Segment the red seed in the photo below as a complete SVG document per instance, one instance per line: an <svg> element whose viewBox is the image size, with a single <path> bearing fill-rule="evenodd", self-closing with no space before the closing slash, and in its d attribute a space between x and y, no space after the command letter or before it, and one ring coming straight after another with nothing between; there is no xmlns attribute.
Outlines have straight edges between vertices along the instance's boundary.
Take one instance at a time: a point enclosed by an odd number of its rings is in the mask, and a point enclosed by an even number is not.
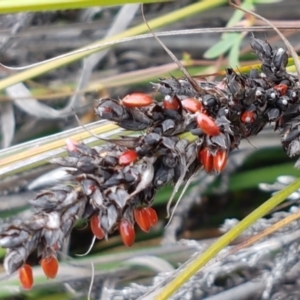
<svg viewBox="0 0 300 300"><path fill-rule="evenodd" d="M145 232L149 232L151 226L150 222L149 215L146 208L136 208L134 211L134 218L137 223L141 229L142 230Z"/></svg>
<svg viewBox="0 0 300 300"><path fill-rule="evenodd" d="M180 107L179 99L176 97L172 97L168 95L164 97L163 104L165 109L178 110Z"/></svg>
<svg viewBox="0 0 300 300"><path fill-rule="evenodd" d="M207 115L201 112L198 112L197 115L197 119L196 119L198 127L206 134L210 136L215 136L221 133L220 132L220 131L214 120Z"/></svg>
<svg viewBox="0 0 300 300"><path fill-rule="evenodd" d="M219 173L224 170L225 166L226 168L227 160L227 151L222 149L221 149L216 152L215 156L213 156L213 164L214 170L218 173Z"/></svg>
<svg viewBox="0 0 300 300"><path fill-rule="evenodd" d="M25 264L20 268L19 269L19 278L22 285L24 289L29 290L32 288L34 282L33 277L32 269L30 265L26 264Z"/></svg>
<svg viewBox="0 0 300 300"><path fill-rule="evenodd" d="M198 157L201 163L202 163L204 168L207 173L211 173L213 170L214 165L213 162L213 157L209 150L210 149L205 148L200 151L199 152Z"/></svg>
<svg viewBox="0 0 300 300"><path fill-rule="evenodd" d="M152 227L156 225L158 221L158 217L156 212L152 207L148 207L144 209L148 210L147 211L149 218L150 226Z"/></svg>
<svg viewBox="0 0 300 300"><path fill-rule="evenodd" d="M255 121L257 116L255 111L244 111L241 116L241 121L244 123L250 124L254 122Z"/></svg>
<svg viewBox="0 0 300 300"><path fill-rule="evenodd" d="M274 89L278 91L279 92L281 96L286 95L288 88L289 87L285 84L279 84L275 86L274 85Z"/></svg>
<svg viewBox="0 0 300 300"><path fill-rule="evenodd" d="M129 247L132 246L135 240L135 233L134 228L128 220L122 219L119 225L119 231L123 242L125 246Z"/></svg>
<svg viewBox="0 0 300 300"><path fill-rule="evenodd" d="M119 160L119 164L122 165L127 165L133 162L137 159L138 156L136 151L132 150L128 150L124 152L120 155Z"/></svg>
<svg viewBox="0 0 300 300"><path fill-rule="evenodd" d="M100 220L99 216L95 215L91 218L90 222L90 226L93 233L97 238L98 239L103 239L105 235L101 227L100 226Z"/></svg>
<svg viewBox="0 0 300 300"><path fill-rule="evenodd" d="M192 113L195 113L202 110L202 103L198 100L194 98L187 98L183 100L182 101L182 106L187 110Z"/></svg>
<svg viewBox="0 0 300 300"><path fill-rule="evenodd" d="M153 103L153 98L146 94L140 93L133 93L126 96L122 99L122 104L127 107L133 108L137 107L141 107L148 106Z"/></svg>
<svg viewBox="0 0 300 300"><path fill-rule="evenodd" d="M56 258L52 255L42 259L41 262L41 266L47 278L51 278L52 279L56 277L58 270L59 264Z"/></svg>

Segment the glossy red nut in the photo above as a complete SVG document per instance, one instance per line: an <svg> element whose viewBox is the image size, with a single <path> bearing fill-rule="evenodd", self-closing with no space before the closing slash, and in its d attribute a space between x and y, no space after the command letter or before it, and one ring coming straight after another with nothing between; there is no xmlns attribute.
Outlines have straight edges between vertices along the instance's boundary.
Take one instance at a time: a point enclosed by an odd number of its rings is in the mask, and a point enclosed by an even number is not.
<svg viewBox="0 0 300 300"><path fill-rule="evenodd" d="M51 278L52 279L56 277L58 270L59 264L56 258L52 255L51 255L47 257L42 259L41 262L41 266L47 278Z"/></svg>
<svg viewBox="0 0 300 300"><path fill-rule="evenodd" d="M136 208L134 211L134 218L136 222L139 226L144 232L149 232L151 226L148 211L147 213L147 208Z"/></svg>
<svg viewBox="0 0 300 300"><path fill-rule="evenodd" d="M210 149L205 148L200 151L199 150L198 158L201 163L202 163L204 168L207 173L211 173L212 172L214 167L213 162L213 157L209 150Z"/></svg>
<svg viewBox="0 0 300 300"><path fill-rule="evenodd" d="M176 97L172 97L168 95L164 97L163 104L165 109L178 110L180 107L179 99Z"/></svg>
<svg viewBox="0 0 300 300"><path fill-rule="evenodd" d="M133 108L137 107L141 107L148 106L153 103L153 98L146 94L140 93L133 93L126 96L121 100L123 105L127 107Z"/></svg>
<svg viewBox="0 0 300 300"><path fill-rule="evenodd" d="M132 150L128 150L124 152L120 155L119 160L119 164L122 165L127 165L133 162L137 159L138 156L136 151Z"/></svg>
<svg viewBox="0 0 300 300"><path fill-rule="evenodd" d="M285 84L279 84L275 86L274 85L274 89L278 91L279 92L281 96L286 95L288 88L289 87Z"/></svg>
<svg viewBox="0 0 300 300"><path fill-rule="evenodd" d="M241 118L240 118L243 123L251 124L252 123L256 120L257 115L255 111L244 111L241 116Z"/></svg>
<svg viewBox="0 0 300 300"><path fill-rule="evenodd" d="M32 288L34 282L33 277L32 269L30 265L26 264L23 265L23 266L19 268L19 279L24 289L29 290Z"/></svg>
<svg viewBox="0 0 300 300"><path fill-rule="evenodd" d="M149 218L150 226L152 227L156 225L158 221L158 217L156 212L152 207L148 207L146 208L145 208L147 212Z"/></svg>
<svg viewBox="0 0 300 300"><path fill-rule="evenodd" d="M183 108L187 110L192 113L195 113L199 111L202 111L202 103L198 100L194 98L187 98L183 100L182 99L182 104Z"/></svg>
<svg viewBox="0 0 300 300"><path fill-rule="evenodd" d="M128 221L124 219L119 223L119 231L123 242L125 246L129 247L132 246L135 240L135 233L133 225Z"/></svg>
<svg viewBox="0 0 300 300"><path fill-rule="evenodd" d="M196 121L199 128L206 134L210 136L215 136L221 133L218 127L213 119L207 115L201 112L198 112L196 117Z"/></svg>
<svg viewBox="0 0 300 300"><path fill-rule="evenodd" d="M226 168L227 160L227 151L222 149L221 149L216 152L215 156L213 156L213 167L215 171L215 172L219 173L224 170L225 166Z"/></svg>
<svg viewBox="0 0 300 300"><path fill-rule="evenodd" d="M99 216L95 215L91 218L90 222L90 226L92 231L94 235L98 239L103 239L105 235L101 227L100 226L100 220Z"/></svg>

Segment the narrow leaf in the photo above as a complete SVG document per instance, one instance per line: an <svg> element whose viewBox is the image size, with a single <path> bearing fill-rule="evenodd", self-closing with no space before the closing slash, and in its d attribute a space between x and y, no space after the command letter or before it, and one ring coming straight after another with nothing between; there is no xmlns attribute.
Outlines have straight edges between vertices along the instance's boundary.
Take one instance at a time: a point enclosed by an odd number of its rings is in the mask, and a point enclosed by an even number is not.
<svg viewBox="0 0 300 300"><path fill-rule="evenodd" d="M0 14L32 11L59 10L74 9L85 8L93 6L102 6L123 5L131 3L154 3L159 1L155 0L25 0L27 1L21 0L0 0ZM170 0L160 0L159 2L166 2Z"/></svg>
<svg viewBox="0 0 300 300"><path fill-rule="evenodd" d="M242 40L243 37L242 34L240 34L235 38L234 42L235 41L231 49L230 48L229 57L229 65L234 68L238 67L239 63L239 55L240 47Z"/></svg>

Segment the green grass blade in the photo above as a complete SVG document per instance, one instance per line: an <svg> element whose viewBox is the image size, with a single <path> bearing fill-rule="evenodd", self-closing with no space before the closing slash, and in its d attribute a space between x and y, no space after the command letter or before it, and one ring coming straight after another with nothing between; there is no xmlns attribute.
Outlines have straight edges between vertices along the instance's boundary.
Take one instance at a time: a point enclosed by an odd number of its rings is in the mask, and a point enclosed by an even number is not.
<svg viewBox="0 0 300 300"><path fill-rule="evenodd" d="M157 0L25 0L0 0L0 14L11 13L16 13L30 11L40 11L57 10L76 9L85 8L93 6L104 6L123 5L133 3L154 3L159 1ZM158 2L166 2L171 0L161 0Z"/></svg>
<svg viewBox="0 0 300 300"><path fill-rule="evenodd" d="M232 38L230 39L222 39L217 43L210 48L210 49L205 52L204 57L208 59L213 59L223 54L231 48L235 42L234 39L237 34L234 33Z"/></svg>

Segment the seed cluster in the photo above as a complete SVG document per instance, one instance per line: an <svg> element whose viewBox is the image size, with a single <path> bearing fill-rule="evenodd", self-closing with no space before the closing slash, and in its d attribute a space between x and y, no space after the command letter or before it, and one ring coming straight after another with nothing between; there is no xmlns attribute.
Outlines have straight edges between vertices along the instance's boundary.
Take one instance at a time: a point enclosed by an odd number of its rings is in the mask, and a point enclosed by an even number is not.
<svg viewBox="0 0 300 300"><path fill-rule="evenodd" d="M98 101L95 111L101 118L116 122L121 128L146 132L138 137L127 137L111 140L106 145L92 148L71 140L67 140L68 157L54 159L53 163L66 167L73 178L73 182L68 185L58 186L42 192L34 199L30 201L37 211L28 221L13 224L0 234L0 246L8 249L4 264L7 274L19 270L21 284L27 289L31 288L33 281L31 268L26 262L28 255L36 249L42 258L41 265L47 278L54 278L58 270L56 255L78 218L89 219L92 232L99 240L118 230L125 245L130 247L134 242L135 236L134 223L147 233L157 222L157 214L151 206L157 190L168 183L175 183L175 190L203 167L207 173L220 173L226 166L229 152L238 147L242 139L259 133L267 123L275 122L275 128L280 130L284 150L291 156L300 153L300 133L298 129L299 107L298 79L286 71L287 60L288 56L284 48L274 49L265 41L252 38L251 46L262 63L261 70L253 70L248 74L239 74L228 68L223 82L196 81L192 82L187 79L162 79L153 87L164 96L160 102L143 93L135 93L128 95L121 100L103 99ZM191 133L192 141L178 138L181 133Z"/></svg>

